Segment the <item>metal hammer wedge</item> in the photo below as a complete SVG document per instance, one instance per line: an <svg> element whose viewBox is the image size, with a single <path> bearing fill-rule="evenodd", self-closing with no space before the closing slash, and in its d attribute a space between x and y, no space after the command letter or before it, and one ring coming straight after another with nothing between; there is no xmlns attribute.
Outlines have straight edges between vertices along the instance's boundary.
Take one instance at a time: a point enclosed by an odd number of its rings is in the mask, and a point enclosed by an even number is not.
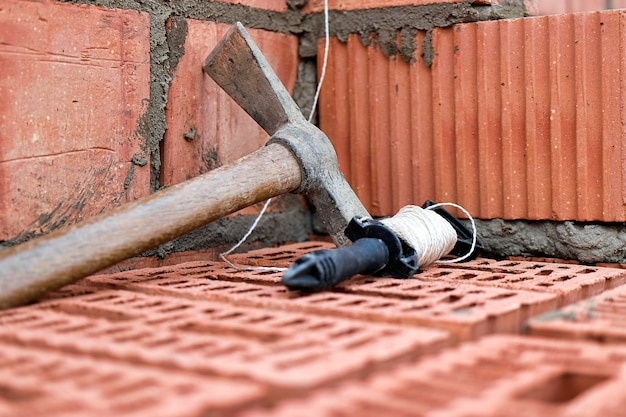
<svg viewBox="0 0 626 417"><path fill-rule="evenodd" d="M352 217L369 217L368 213L339 171L335 152L328 138L316 127L306 121L263 55L241 24L237 23L232 27L206 60L203 68L231 97L258 122L271 137L266 146L230 164L130 203L99 216L0 252L0 308L14 307L34 301L47 293L182 235L221 217L271 197L290 192L299 192L307 195L318 211L322 220L335 243L340 247L351 242L343 233Z"/></svg>

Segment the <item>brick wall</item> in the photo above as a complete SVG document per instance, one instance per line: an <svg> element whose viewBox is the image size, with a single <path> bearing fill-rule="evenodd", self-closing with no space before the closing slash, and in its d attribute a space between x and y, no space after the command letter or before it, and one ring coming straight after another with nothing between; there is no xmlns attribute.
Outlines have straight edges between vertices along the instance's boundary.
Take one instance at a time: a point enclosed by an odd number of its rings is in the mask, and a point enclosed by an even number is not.
<svg viewBox="0 0 626 417"><path fill-rule="evenodd" d="M398 1L372 2L330 1L331 50L328 76L320 101L319 124L335 144L342 170L373 215L391 215L401 206L430 198L460 202L483 219L565 220L619 222L624 221L624 185L620 103L622 91L621 50L612 40L621 38L622 12L513 20L537 11L544 14L570 10L545 9L547 2L517 1ZM0 58L5 76L0 79L0 116L0 246L10 246L102 212L221 166L263 145L267 135L199 70L201 63L231 23L242 20L307 114L314 88L316 59L322 36L322 1L266 1L152 2L146 5L124 0L86 2L6 0L0 9ZM315 230L305 200L291 195L278 199L251 240L265 244L306 239ZM157 249L156 254L202 249L209 258L241 237L259 207L252 207ZM575 2L566 7L591 7L589 2ZM620 7L615 1L602 7Z"/></svg>
<svg viewBox="0 0 626 417"><path fill-rule="evenodd" d="M308 114L315 83L316 38L322 36L321 2L254 0L138 3L130 0L66 1L6 0L0 9L0 58L4 75L0 80L0 140L0 245L7 247L101 213L231 162L263 145L267 138L263 131L200 70L203 61L230 25L239 19L248 28L284 83ZM401 18L399 22L368 24L360 30L361 37L393 49L395 31L400 31L404 39L416 26L444 26L455 22L484 19L493 11L496 18L514 2L464 1L401 1L386 4ZM305 201L294 196L279 197L251 240L267 243L302 240L312 232L310 214ZM220 250L239 239L260 207L253 207L155 250L160 257L170 252L201 249ZM341 26L337 10L355 7L355 2L331 2L333 36L352 32L353 28ZM372 1L362 5L372 13L381 14L380 4ZM405 6L411 12L403 17Z"/></svg>
<svg viewBox="0 0 626 417"><path fill-rule="evenodd" d="M408 60L387 54L375 44L366 46L357 34L350 34L345 42L332 38L328 80L321 95L320 123L338 149L341 167L369 209L376 215L391 215L404 205L429 199L454 201L463 205L479 218L624 222L626 200L626 151L622 144L624 114L620 105L623 95L623 11L607 11L592 13L502 20L476 23L458 23L450 27L415 32L415 48Z"/></svg>
<svg viewBox="0 0 626 417"><path fill-rule="evenodd" d="M0 7L0 97L0 228L0 246L10 246L98 214L228 163L262 146L268 137L201 69L203 61L233 22L242 19L288 89L294 91L298 70L298 38L291 27L302 14L284 1L256 0L201 3L202 7L154 2L142 6L130 1L104 1L76 4L54 1L6 0ZM253 240L273 241L304 240L310 231L309 215L304 200L290 196L277 199ZM225 246L237 241L260 207L252 207L177 243L166 245L156 252L162 256L169 251Z"/></svg>

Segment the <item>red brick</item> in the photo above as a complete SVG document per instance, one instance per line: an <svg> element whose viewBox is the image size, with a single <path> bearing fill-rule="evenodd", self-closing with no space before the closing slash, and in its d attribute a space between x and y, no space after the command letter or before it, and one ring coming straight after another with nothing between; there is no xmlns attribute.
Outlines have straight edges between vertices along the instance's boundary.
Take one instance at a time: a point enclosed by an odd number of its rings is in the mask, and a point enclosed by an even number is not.
<svg viewBox="0 0 626 417"><path fill-rule="evenodd" d="M431 268L420 275L421 280L440 280L450 282L462 282L467 284L521 290L553 293L559 296L559 306L570 304L603 292L608 289L617 287L626 283L626 272L616 269L567 264L520 261L498 261L486 259L479 259L471 262L460 264L441 264L436 268Z"/></svg>
<svg viewBox="0 0 626 417"><path fill-rule="evenodd" d="M530 334L571 339L586 339L593 340L608 344L626 342L626 286L622 286L554 312L548 313L530 320L527 327Z"/></svg>
<svg viewBox="0 0 626 417"><path fill-rule="evenodd" d="M365 48L357 37L350 37L345 45L332 39L333 55L320 99L320 125L336 146L341 168L358 195L374 216L391 216L407 201L419 203L427 199L454 201L466 207L475 217L484 218L621 222L625 220L626 152L621 145L623 111L620 105L624 89L621 73L626 72L623 45L614 39L623 39L625 11L606 11L578 14L460 24L450 28L435 28L432 34L432 66L428 67L422 58L424 33L416 34L415 62L409 63L386 57L373 46ZM406 122L399 129L396 121L402 119ZM369 88L357 88L352 80Z"/></svg>
<svg viewBox="0 0 626 417"><path fill-rule="evenodd" d="M604 10L607 9L607 0L537 0L537 14L545 15L570 13L594 11ZM613 8L617 8L621 6L613 4Z"/></svg>
<svg viewBox="0 0 626 417"><path fill-rule="evenodd" d="M190 372L216 374L229 377L244 376L288 390L318 385L368 371L370 367L417 356L438 349L447 344L447 333L435 330L369 323L337 318L329 318L300 313L247 307L215 302L157 295L146 286L142 290L153 294L123 291L101 291L94 294L56 300L30 307L0 313L0 339L31 346L36 345L65 351ZM180 275L177 281L169 280L171 285L180 285L185 278ZM222 281L223 288L230 284Z"/></svg>
<svg viewBox="0 0 626 417"><path fill-rule="evenodd" d="M0 80L0 191L0 241L22 234L47 232L61 225L74 222L149 193L149 165L134 165L131 161L143 159L147 163L146 140L138 129L138 120L146 110L146 104L149 98L149 19L147 14L134 11L105 9L91 6L7 0L0 11L0 64L3 74Z"/></svg>
<svg viewBox="0 0 626 417"><path fill-rule="evenodd" d="M201 67L205 59L221 39L230 26L207 21L187 20L187 32L184 47L185 52L175 70L168 96L166 115L168 126L163 142L161 176L161 184L170 185L181 182L246 155L264 145L268 138L262 128L242 109L208 76L202 72ZM260 30L250 29L250 34L289 91L293 90L297 73L298 55L298 37ZM193 140L185 140L184 135L192 130L195 132ZM176 21L170 21L169 26L176 25Z"/></svg>
<svg viewBox="0 0 626 417"><path fill-rule="evenodd" d="M528 291L555 293L558 297L558 306L566 305L600 293L607 289L615 288L626 283L626 273L619 269L585 266L554 260L549 264L545 258L534 261L528 261L521 257L515 260L501 261L481 258L470 262L458 264L443 263L435 265L419 273L416 278L425 281L438 281ZM306 242L271 248L267 248L229 257L236 264L268 267L288 267L298 258L311 251L331 248L335 245L322 242ZM210 273L225 279L228 274L233 274L232 269L226 268L220 274L214 265ZM270 274L266 277L272 277L270 282L279 282L278 274ZM255 277L254 282L263 282ZM203 268L202 263L197 266ZM254 274L247 274L251 278Z"/></svg>
<svg viewBox="0 0 626 417"><path fill-rule="evenodd" d="M531 317L556 308L558 300L554 294L484 287L453 283L429 281L418 279L403 280L388 278L357 277L340 285L336 290L308 295L289 291L279 283L283 273L263 270L248 271L236 270L218 263L196 263L159 269L153 269L90 277L87 281L94 285L188 298L196 300L213 300L233 304L290 311L387 323L402 323L443 329L451 332L457 340L466 340L497 332L519 332L524 321Z"/></svg>
<svg viewBox="0 0 626 417"><path fill-rule="evenodd" d="M574 416L621 416L626 405L626 398L623 394L625 378L626 347L603 347L592 343L566 342L539 338L512 336L492 336L475 343L469 343L410 364L404 364L395 370L378 374L362 382L344 384L331 390L324 390L313 393L306 398L287 401L272 409L255 409L241 415L246 417L275 416L360 416L371 417L384 415L405 416L436 416L457 417L484 416L488 417L505 416L514 417L548 415L557 417Z"/></svg>
<svg viewBox="0 0 626 417"><path fill-rule="evenodd" d="M230 255L228 258L235 264L269 267L288 267L299 258L305 254L314 251L334 248L337 246L328 242L311 241L284 245L276 248L265 248L251 251L241 254Z"/></svg>
<svg viewBox="0 0 626 417"><path fill-rule="evenodd" d="M287 11L287 1L279 0L281 1L275 0L218 0L221 1L226 1L224 2L255 8L277 11Z"/></svg>
<svg viewBox="0 0 626 417"><path fill-rule="evenodd" d="M176 373L168 369L143 366L129 362L122 363L101 357L97 358L31 346L15 345L2 341L0 345L0 375L3 393L0 403L1 415L22 416L44 415L51 416L99 416L108 415L131 416L198 416L210 412L226 411L232 408L260 398L265 392L258 384L180 372Z"/></svg>

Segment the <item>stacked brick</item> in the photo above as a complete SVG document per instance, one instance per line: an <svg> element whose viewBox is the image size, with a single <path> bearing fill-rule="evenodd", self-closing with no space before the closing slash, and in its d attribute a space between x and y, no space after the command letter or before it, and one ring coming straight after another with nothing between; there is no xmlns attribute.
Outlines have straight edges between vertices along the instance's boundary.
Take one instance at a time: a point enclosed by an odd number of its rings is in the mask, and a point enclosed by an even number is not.
<svg viewBox="0 0 626 417"><path fill-rule="evenodd" d="M626 201L625 150L622 144L624 116L620 105L624 92L623 10L609 11L456 24L450 27L417 32L413 40L415 49L408 62L397 56L387 57L375 43L366 47L358 34L349 35L346 41L332 38L327 80L321 95L320 124L338 149L341 167L360 197L374 215L391 216L403 205L420 203L427 199L458 202L479 218L624 222Z"/></svg>
<svg viewBox="0 0 626 417"><path fill-rule="evenodd" d="M195 15L193 11L157 10L148 6L141 11L57 2L7 0L0 9L0 64L3 70L0 82L0 197L0 242L9 246L98 214L228 163L263 146L268 135L202 72L203 61L237 17L244 19L253 13L287 14L287 2L249 0L210 5L234 16L223 23L182 17ZM295 88L298 62L298 36L267 29L249 30L290 92ZM275 212L301 209L304 202L288 197L269 207ZM260 207L252 207L237 214L256 214Z"/></svg>
<svg viewBox="0 0 626 417"><path fill-rule="evenodd" d="M35 305L0 312L0 409L4 415L32 415L45 411L49 415L174 415L181 416L220 415L254 416L285 415L404 415L408 416L621 415L626 399L621 390L626 372L626 348L622 323L625 270L554 263L478 260L461 265L436 265L408 280L360 275L329 291L313 294L290 292L280 284L281 273L262 269L244 270L246 266L288 265L304 253L330 246L323 242L308 242L232 256L240 270L221 262L195 262L92 276L50 295ZM529 331L532 335L512 335Z"/></svg>

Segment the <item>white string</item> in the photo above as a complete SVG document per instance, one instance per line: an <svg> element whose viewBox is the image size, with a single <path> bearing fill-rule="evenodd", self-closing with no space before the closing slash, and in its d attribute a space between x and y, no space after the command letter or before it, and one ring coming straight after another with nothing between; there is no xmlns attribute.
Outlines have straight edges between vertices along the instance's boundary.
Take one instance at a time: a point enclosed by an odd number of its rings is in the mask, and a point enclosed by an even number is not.
<svg viewBox="0 0 626 417"><path fill-rule="evenodd" d="M322 67L319 81L316 90L308 119L309 123L313 118L315 112L321 89L325 76L328 61L329 41L329 15L328 0L324 0L324 32L325 42ZM226 258L226 255L228 255L238 248L250 235L255 229L270 203L271 197L265 201L264 206L244 236L232 247L228 250L219 254L220 258L226 262L230 266L239 270L258 270L281 271L285 271L287 268L267 267L246 267L236 265Z"/></svg>
<svg viewBox="0 0 626 417"><path fill-rule="evenodd" d="M321 89L321 86L325 77L326 70L328 58L329 46L329 21L328 0L324 0L324 36L325 42L322 68L319 81L314 97L308 121L311 122L315 113L317 103Z"/></svg>
<svg viewBox="0 0 626 417"><path fill-rule="evenodd" d="M437 262L460 262L472 255L476 245L476 228L472 216L462 207L453 203L439 203L424 209L418 206L405 206L393 217L380 220L404 241L418 252L418 267L423 268ZM457 233L449 222L432 210L442 206L450 206L458 208L466 214L472 223L473 233L472 245L470 251L462 257L450 260L439 260L453 249L457 241Z"/></svg>
<svg viewBox="0 0 626 417"><path fill-rule="evenodd" d="M466 254L460 257L452 259L444 260L439 259L438 263L456 263L461 262L471 257L476 247L477 243L477 230L476 225L474 219L469 212L463 207L457 204L449 202L439 203L432 205L427 208L428 210L432 210L438 207L446 206L450 206L458 209L463 212L470 222L472 229L472 243L470 248Z"/></svg>

